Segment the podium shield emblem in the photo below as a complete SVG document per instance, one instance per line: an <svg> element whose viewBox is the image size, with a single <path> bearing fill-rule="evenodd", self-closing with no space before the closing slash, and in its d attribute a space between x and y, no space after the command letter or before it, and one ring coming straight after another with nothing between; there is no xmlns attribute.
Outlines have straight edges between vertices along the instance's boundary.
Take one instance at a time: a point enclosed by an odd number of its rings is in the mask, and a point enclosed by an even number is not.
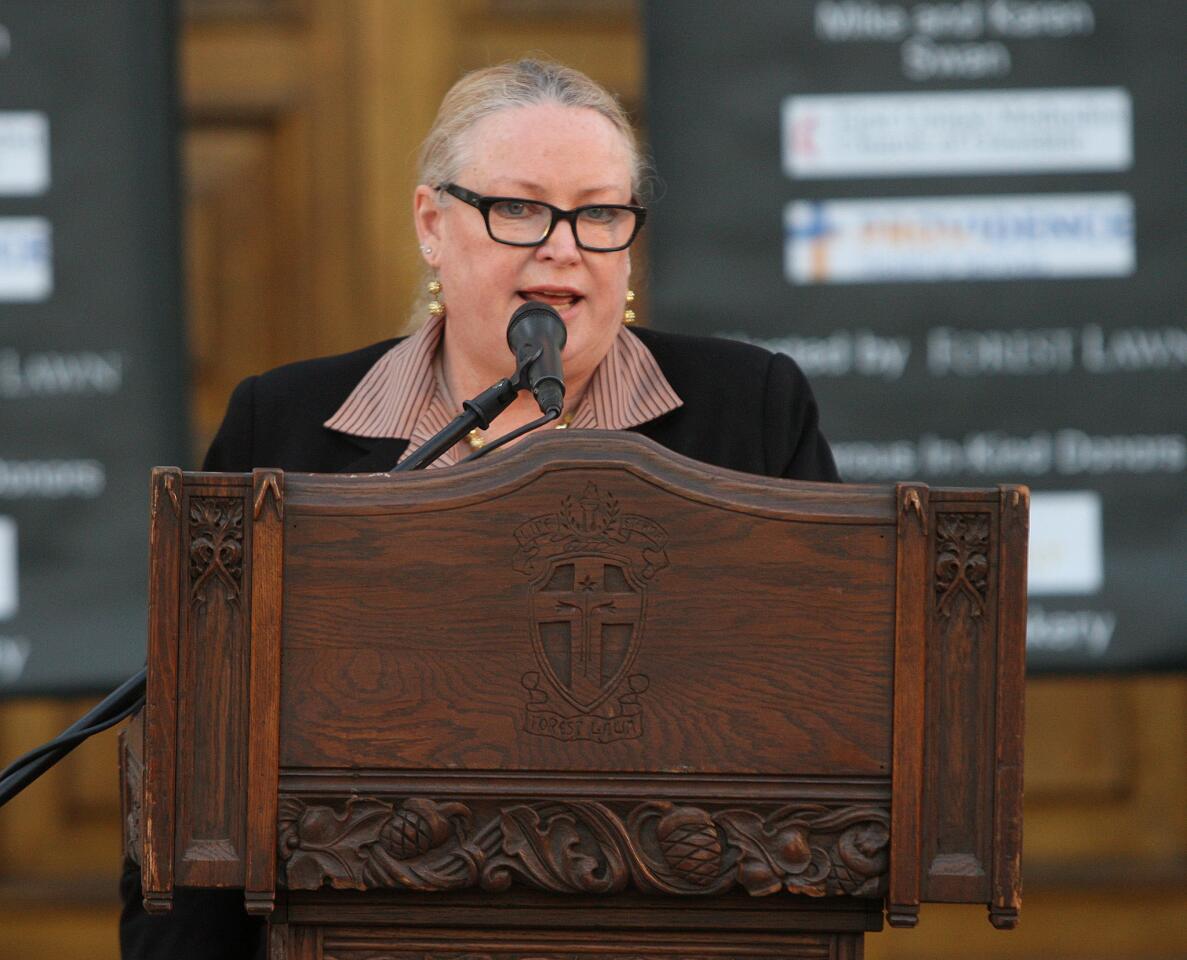
<svg viewBox="0 0 1187 960"><path fill-rule="evenodd" d="M621 561L603 556L578 556L553 559L544 578L532 587L532 634L538 662L556 689L573 707L585 712L594 711L618 688L634 661L641 642L646 597L643 585L633 583L630 569Z"/></svg>
<svg viewBox="0 0 1187 960"><path fill-rule="evenodd" d="M623 513L615 497L590 482L580 496L565 496L558 513L534 518L515 530L519 546L513 567L529 577L531 646L538 669L525 672L522 682L529 695L525 721L526 732L560 739L608 742L642 736L642 720L639 696L650 683L644 673L633 672L643 644L648 595L658 572L669 564L665 549L667 534L660 525L641 515Z"/></svg>

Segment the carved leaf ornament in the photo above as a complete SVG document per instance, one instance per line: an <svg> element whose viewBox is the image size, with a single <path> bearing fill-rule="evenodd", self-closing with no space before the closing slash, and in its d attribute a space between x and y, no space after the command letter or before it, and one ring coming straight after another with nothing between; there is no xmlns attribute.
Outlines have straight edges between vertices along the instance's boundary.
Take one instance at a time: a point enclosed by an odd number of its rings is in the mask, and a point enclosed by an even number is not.
<svg viewBox="0 0 1187 960"><path fill-rule="evenodd" d="M190 555L191 601L199 605L204 604L211 581L221 583L228 604L238 601L243 572L242 568L244 552L243 501L237 498L209 497L193 499L190 504Z"/></svg>
<svg viewBox="0 0 1187 960"><path fill-rule="evenodd" d="M504 891L515 882L558 893L613 894L632 887L642 892L681 895L719 894L739 886L758 897L784 891L814 896L841 895L876 897L885 894L888 859L888 811L880 806L805 803L750 809L731 808L716 810L652 800L631 806L593 802L529 801L496 806L493 801L477 803L478 811L466 804L415 798L393 803L375 798L353 797L336 806L285 796L280 805L279 854L288 888L404 888L421 892L475 888Z"/></svg>
<svg viewBox="0 0 1187 960"><path fill-rule="evenodd" d="M937 605L939 612L946 617L951 615L953 601L962 594L970 604L972 617L978 617L984 612L988 591L987 580L989 568L988 554L989 542L990 516L985 513L944 513L938 515L936 531L937 540L935 569Z"/></svg>

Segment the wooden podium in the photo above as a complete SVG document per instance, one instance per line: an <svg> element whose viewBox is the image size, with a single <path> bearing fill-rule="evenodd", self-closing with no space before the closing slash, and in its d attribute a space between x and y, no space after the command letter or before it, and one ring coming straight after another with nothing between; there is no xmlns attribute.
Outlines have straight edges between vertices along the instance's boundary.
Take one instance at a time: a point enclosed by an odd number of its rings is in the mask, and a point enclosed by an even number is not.
<svg viewBox="0 0 1187 960"><path fill-rule="evenodd" d="M418 958L860 958L864 931L916 924L921 901L986 902L994 926L1012 928L1019 914L1027 491L1022 487L970 490L795 483L742 475L682 459L637 436L571 432L532 437L506 455L468 467L410 475L205 474L158 468L152 478L148 709L122 740L127 848L142 865L146 908L167 911L176 886L244 888L248 911L270 917L270 958Z"/></svg>

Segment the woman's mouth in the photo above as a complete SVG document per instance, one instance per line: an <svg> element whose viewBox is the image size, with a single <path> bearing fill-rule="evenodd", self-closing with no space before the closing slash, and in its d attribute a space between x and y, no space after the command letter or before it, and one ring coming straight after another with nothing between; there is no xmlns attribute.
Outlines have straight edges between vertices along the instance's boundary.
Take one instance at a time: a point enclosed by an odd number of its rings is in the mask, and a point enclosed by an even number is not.
<svg viewBox="0 0 1187 960"><path fill-rule="evenodd" d="M578 292L568 288L557 288L539 287L517 291L517 295L525 301L539 301L558 308L565 308L571 306L583 298Z"/></svg>

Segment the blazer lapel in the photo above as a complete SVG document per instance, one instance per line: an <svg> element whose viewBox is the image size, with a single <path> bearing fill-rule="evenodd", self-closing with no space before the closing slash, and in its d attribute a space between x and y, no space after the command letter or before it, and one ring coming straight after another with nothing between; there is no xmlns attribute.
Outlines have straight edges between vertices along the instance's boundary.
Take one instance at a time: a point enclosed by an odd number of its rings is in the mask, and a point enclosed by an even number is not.
<svg viewBox="0 0 1187 960"><path fill-rule="evenodd" d="M409 443L406 439L388 438L374 438L350 436L335 432L338 437L348 441L353 447L341 463L333 472L344 473L362 473L389 472L395 465Z"/></svg>

